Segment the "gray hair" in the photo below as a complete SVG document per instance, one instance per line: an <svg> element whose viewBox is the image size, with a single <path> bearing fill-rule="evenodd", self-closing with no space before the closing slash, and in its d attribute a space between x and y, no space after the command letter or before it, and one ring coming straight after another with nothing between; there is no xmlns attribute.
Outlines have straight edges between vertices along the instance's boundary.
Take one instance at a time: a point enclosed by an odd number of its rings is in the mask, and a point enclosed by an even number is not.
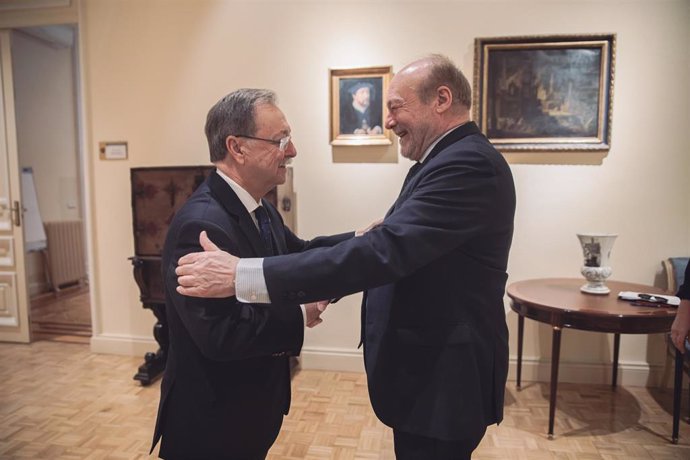
<svg viewBox="0 0 690 460"><path fill-rule="evenodd" d="M232 92L221 99L209 110L206 121L205 132L208 142L211 162L223 161L227 153L226 142L227 137L231 135L254 135L256 131L255 108L259 105L264 104L277 105L277 96L273 91L265 89L257 89L243 88Z"/></svg>
<svg viewBox="0 0 690 460"><path fill-rule="evenodd" d="M450 59L445 56L438 54L433 54L422 60L427 61L430 65L428 76L422 82L418 90L418 95L423 103L427 103L435 96L439 86L447 86L451 91L453 98L453 102L461 105L470 110L472 102L472 90L469 82L464 75Z"/></svg>

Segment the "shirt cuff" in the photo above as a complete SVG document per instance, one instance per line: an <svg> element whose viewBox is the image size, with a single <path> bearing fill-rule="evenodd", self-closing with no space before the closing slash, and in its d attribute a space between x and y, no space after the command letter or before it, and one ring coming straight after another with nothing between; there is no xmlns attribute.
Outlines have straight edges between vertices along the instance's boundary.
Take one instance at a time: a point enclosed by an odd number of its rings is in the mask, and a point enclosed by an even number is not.
<svg viewBox="0 0 690 460"><path fill-rule="evenodd" d="M263 271L263 258L241 258L236 268L236 277L235 281L236 297L240 302L248 303L265 304L271 303Z"/></svg>
<svg viewBox="0 0 690 460"><path fill-rule="evenodd" d="M306 309L305 305L301 304L300 303L301 312L302 310L303 324L305 328L306 326Z"/></svg>

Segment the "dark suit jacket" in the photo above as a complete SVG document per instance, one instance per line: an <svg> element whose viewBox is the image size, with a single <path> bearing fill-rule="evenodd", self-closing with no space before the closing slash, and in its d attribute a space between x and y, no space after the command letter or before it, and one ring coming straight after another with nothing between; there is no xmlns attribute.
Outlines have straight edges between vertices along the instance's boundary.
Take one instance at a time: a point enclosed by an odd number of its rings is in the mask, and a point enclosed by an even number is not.
<svg viewBox="0 0 690 460"><path fill-rule="evenodd" d="M303 316L297 302L279 306L243 304L234 298L206 299L181 296L176 292L177 278L174 271L178 260L184 254L202 250L198 242L200 231L206 230L211 240L224 250L242 257L265 256L265 250L257 229L250 215L227 183L214 171L176 214L169 228L163 253L162 266L170 342L153 444L162 436L161 456L172 458L245 458L263 448L267 450L275 438L290 404L289 356L299 354L303 339ZM298 238L284 226L279 214L269 203L264 203L271 220L273 234L279 253L295 252L323 244L333 244L351 235L341 235L308 243Z"/></svg>
<svg viewBox="0 0 690 460"><path fill-rule="evenodd" d="M418 172L404 188L381 226L360 237L348 240L334 247L317 249L301 254L265 259L263 268L272 302L289 302L298 297L305 300L335 297L366 289L362 315L362 332L370 398L377 416L386 424L402 431L445 440L457 440L480 433L488 425L501 421L508 366L508 336L503 303L508 255L512 238L515 194L511 172L505 160L479 131L473 122L456 129L439 142Z"/></svg>

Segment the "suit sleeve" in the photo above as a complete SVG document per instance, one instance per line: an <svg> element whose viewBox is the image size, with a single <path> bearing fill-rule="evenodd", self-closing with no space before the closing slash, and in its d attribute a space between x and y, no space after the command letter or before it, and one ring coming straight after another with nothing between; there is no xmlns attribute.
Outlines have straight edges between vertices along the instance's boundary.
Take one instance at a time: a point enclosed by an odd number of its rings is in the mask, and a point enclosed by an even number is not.
<svg viewBox="0 0 690 460"><path fill-rule="evenodd" d="M484 155L478 152L463 152L456 160L441 162L425 174L412 192L384 221L382 225L357 238L351 238L331 248L319 248L302 253L264 259L264 273L270 297L273 302L290 302L297 298L307 302L325 298L338 297L398 280L464 244L470 243L471 239L482 232L512 232L512 220L514 209L514 190L509 169L498 167ZM495 248L498 253L506 248Z"/></svg>
<svg viewBox="0 0 690 460"><path fill-rule="evenodd" d="M690 300L690 263L687 264L685 272L683 284L679 288L677 295L680 298L686 300Z"/></svg>
<svg viewBox="0 0 690 460"><path fill-rule="evenodd" d="M172 257L168 259L167 267L163 267L166 292L169 304L173 307L196 345L204 356L212 360L226 361L279 354L297 355L301 349L304 331L302 314L299 305L293 304L280 306L272 305L260 305L241 303L235 297L220 299L208 299L182 296L176 292L177 278L175 271L178 259L184 254L202 250L198 242L198 234L205 229L211 239L223 250L239 253L237 246L227 232L215 224L201 221L191 221L182 225L178 234Z"/></svg>

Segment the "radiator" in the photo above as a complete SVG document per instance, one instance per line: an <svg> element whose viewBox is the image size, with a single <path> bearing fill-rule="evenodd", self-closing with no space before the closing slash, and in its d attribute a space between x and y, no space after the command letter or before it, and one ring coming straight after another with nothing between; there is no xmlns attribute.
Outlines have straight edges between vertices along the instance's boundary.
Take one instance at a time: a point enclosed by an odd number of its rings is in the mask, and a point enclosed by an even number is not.
<svg viewBox="0 0 690 460"><path fill-rule="evenodd" d="M57 291L62 286L69 283L80 282L86 278L86 271L83 226L81 221L58 221L44 223L47 238L48 270L52 288Z"/></svg>

